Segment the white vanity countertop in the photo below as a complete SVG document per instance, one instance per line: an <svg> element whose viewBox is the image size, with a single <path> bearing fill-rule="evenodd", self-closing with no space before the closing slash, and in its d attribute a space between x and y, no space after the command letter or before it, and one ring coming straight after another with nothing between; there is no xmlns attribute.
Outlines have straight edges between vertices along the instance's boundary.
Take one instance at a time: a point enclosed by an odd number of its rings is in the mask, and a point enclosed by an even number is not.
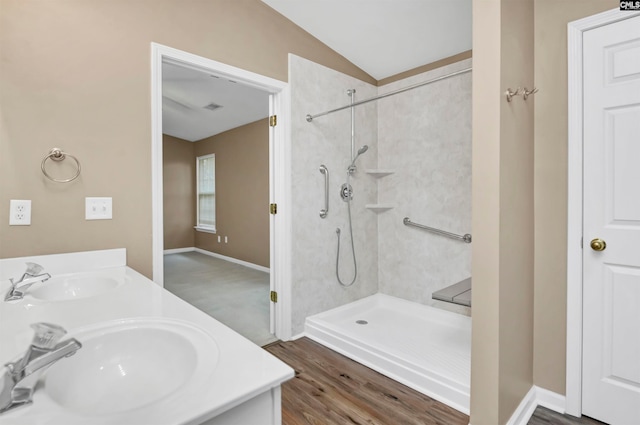
<svg viewBox="0 0 640 425"><path fill-rule="evenodd" d="M34 284L22 300L9 303L2 301L10 286L7 276L19 277L24 270L24 259L0 260L0 365L12 361L23 354L31 342L33 335L30 323L47 322L63 326L72 337L86 329L105 322L122 323L128 320L171 320L189 324L208 334L215 342L218 354L210 376L196 393L191 391L182 398L171 396L167 401L148 408L139 408L113 416L95 416L70 412L50 401L40 387L34 394L34 403L0 415L0 424L101 424L105 423L132 424L196 424L205 421L281 384L294 376L294 370L264 350L209 316L165 290L134 270L124 265L117 265L126 253L121 250L109 250L100 252L117 255L116 261L98 262L95 268L83 258L82 265L73 266L73 255L30 257L33 261L43 265L45 270L55 278L64 277L65 272L79 276L96 273L106 278L118 281L119 285L95 296L63 300L45 301L34 296L39 286L44 287L48 282ZM59 361L73 362L74 356ZM71 259L69 268L62 264Z"/></svg>

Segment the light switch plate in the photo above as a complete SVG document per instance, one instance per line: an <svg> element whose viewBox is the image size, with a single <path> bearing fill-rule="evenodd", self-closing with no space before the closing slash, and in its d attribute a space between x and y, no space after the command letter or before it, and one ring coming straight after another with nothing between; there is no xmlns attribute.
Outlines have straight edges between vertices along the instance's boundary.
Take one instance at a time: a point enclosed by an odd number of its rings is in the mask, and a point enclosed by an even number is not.
<svg viewBox="0 0 640 425"><path fill-rule="evenodd" d="M99 220L112 219L112 197L85 197L85 220Z"/></svg>

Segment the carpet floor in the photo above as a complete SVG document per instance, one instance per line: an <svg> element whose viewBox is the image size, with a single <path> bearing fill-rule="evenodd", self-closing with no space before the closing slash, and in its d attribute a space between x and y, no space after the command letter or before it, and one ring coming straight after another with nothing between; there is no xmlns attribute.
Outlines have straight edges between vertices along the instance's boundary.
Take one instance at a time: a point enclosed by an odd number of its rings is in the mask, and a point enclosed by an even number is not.
<svg viewBox="0 0 640 425"><path fill-rule="evenodd" d="M263 346L276 340L275 336L269 332L270 319L269 314L269 274L264 272L197 252L164 255L164 288L211 316L258 345Z"/></svg>

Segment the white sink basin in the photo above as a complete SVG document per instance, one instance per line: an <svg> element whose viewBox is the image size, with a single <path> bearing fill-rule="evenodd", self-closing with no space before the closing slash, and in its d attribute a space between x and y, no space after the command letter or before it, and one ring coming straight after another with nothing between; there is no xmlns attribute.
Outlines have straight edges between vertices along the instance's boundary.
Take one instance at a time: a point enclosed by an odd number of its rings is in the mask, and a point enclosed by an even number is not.
<svg viewBox="0 0 640 425"><path fill-rule="evenodd" d="M45 282L34 284L27 293L36 299L46 301L59 301L86 298L100 295L116 288L124 283L124 276L116 278L115 276L102 275L95 273L79 273L61 277L53 277Z"/></svg>
<svg viewBox="0 0 640 425"><path fill-rule="evenodd" d="M219 354L218 348L212 337L195 326L177 321L161 319L135 319L90 328L69 334L81 342L83 346L76 354L53 365L47 372L44 379L44 391L52 401L65 410L78 414L95 417L117 415L146 407L152 408L159 404L165 405L186 392L198 392L209 379L215 369Z"/></svg>

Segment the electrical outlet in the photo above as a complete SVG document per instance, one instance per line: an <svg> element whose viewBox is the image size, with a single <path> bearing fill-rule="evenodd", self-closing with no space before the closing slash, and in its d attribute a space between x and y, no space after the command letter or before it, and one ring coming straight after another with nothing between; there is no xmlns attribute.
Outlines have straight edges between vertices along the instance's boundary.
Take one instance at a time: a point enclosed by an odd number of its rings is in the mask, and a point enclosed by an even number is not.
<svg viewBox="0 0 640 425"><path fill-rule="evenodd" d="M219 234L217 237L217 242L220 243L221 243L221 237Z"/></svg>
<svg viewBox="0 0 640 425"><path fill-rule="evenodd" d="M228 243L228 238L226 235L224 238L224 242L225 244Z"/></svg>
<svg viewBox="0 0 640 425"><path fill-rule="evenodd" d="M97 220L112 219L112 197L85 197L85 220Z"/></svg>
<svg viewBox="0 0 640 425"><path fill-rule="evenodd" d="M10 200L10 212L9 225L31 225L31 200Z"/></svg>

